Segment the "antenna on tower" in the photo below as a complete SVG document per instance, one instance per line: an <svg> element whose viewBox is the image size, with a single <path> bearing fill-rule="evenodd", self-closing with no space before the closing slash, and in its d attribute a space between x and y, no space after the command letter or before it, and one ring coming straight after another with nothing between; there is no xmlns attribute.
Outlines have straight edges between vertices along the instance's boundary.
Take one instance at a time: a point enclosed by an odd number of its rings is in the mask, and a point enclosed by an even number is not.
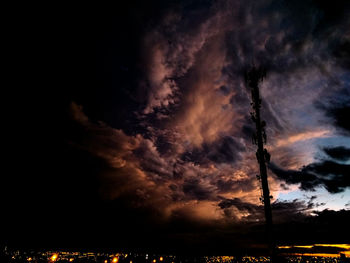
<svg viewBox="0 0 350 263"><path fill-rule="evenodd" d="M261 67L257 68L254 64L245 74L246 85L250 88L251 92L252 102L251 101L252 110L250 114L252 120L255 124L256 128L256 132L253 134L252 141L254 145L257 145L257 149L256 156L259 166L260 173L257 178L261 184L263 195L259 198L264 205L266 223L266 227L269 245L269 252L273 259L275 252L275 245L273 237L271 204L270 200L272 197L270 194L267 177L267 164L270 160L270 155L267 150L264 146L267 140L265 131L266 121L261 120L260 111L262 101L260 97L259 88L259 84L266 76L266 70Z"/></svg>

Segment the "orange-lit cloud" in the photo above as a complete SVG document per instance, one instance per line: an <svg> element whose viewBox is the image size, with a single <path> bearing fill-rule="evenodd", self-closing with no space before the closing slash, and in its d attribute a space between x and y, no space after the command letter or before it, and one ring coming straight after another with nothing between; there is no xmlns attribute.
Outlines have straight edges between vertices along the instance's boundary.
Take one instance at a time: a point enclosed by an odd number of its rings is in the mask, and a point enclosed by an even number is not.
<svg viewBox="0 0 350 263"><path fill-rule="evenodd" d="M331 135L331 132L328 130L323 130L319 131L308 131L300 133L294 135L290 135L290 136L284 139L277 140L276 145L278 147L289 145L294 143L319 138L323 138L327 137Z"/></svg>

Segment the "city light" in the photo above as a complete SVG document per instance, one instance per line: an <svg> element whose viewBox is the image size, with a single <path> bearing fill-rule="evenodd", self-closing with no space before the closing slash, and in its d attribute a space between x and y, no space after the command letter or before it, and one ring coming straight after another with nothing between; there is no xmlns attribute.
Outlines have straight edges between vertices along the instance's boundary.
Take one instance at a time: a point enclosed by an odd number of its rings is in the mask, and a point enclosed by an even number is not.
<svg viewBox="0 0 350 263"><path fill-rule="evenodd" d="M162 256L154 254L151 255L147 254L149 259L144 261L146 254L139 253L133 254L119 253L93 252L50 251L44 252L30 252L32 253L16 251L8 254L8 258L15 260L10 262L23 262L23 260L29 262L49 262L53 263L62 262L73 262L118 263L124 262L129 263L133 263L140 258L142 258L144 262L159 263L167 262L176 263L182 262L176 255L166 255ZM308 261L309 262L330 263L341 263L343 258L349 258L350 254L350 244L323 244L305 245L299 245L281 246L280 249L284 249L280 254L290 263L294 263L307 262L307 261L299 261L302 260L310 260L312 257L312 261ZM210 263L231 263L235 262L246 263L266 263L270 262L270 258L261 256L245 256L236 261L236 256L200 256L194 261L187 261L187 262Z"/></svg>
<svg viewBox="0 0 350 263"><path fill-rule="evenodd" d="M57 254L53 254L51 257L51 261L56 261L58 257L58 255Z"/></svg>

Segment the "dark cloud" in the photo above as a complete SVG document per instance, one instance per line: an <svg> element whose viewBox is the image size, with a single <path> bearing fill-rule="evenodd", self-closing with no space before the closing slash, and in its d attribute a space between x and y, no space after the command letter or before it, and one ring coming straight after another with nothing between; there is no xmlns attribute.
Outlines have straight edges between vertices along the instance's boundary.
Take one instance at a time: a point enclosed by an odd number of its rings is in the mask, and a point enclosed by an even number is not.
<svg viewBox="0 0 350 263"><path fill-rule="evenodd" d="M231 220L237 221L254 222L258 222L264 218L264 213L263 206L250 203L243 201L239 198L235 198L229 199L221 198L223 199L222 201L218 203L218 205L224 212L225 217L226 217ZM242 213L245 215L241 217L240 219L240 217Z"/></svg>
<svg viewBox="0 0 350 263"><path fill-rule="evenodd" d="M335 162L326 160L322 162L309 164L298 171L294 170L285 170L272 163L269 164L269 167L279 179L284 180L288 184L300 184L300 188L303 190L309 190L313 191L319 186L323 186L331 193L336 193L343 192L345 188L350 187L350 182L349 178L350 170L350 165L337 163Z"/></svg>
<svg viewBox="0 0 350 263"><path fill-rule="evenodd" d="M221 87L220 85L219 91L225 96L229 95L230 91L230 90L227 86L223 85Z"/></svg>
<svg viewBox="0 0 350 263"><path fill-rule="evenodd" d="M345 68L350 69L350 41L348 40L344 40L338 44L334 51L334 55L341 66Z"/></svg>
<svg viewBox="0 0 350 263"><path fill-rule="evenodd" d="M314 190L314 182L317 181L317 177L315 175L305 172L301 171L289 170L285 170L279 167L272 162L269 165L269 169L280 179L284 181L288 184L296 184L301 183L301 184L300 188L304 190Z"/></svg>
<svg viewBox="0 0 350 263"><path fill-rule="evenodd" d="M232 163L240 159L239 153L245 150L243 146L234 138L230 136L224 136L220 141L212 143L214 144L208 147L211 150L208 154L208 158L213 161L217 163Z"/></svg>
<svg viewBox="0 0 350 263"><path fill-rule="evenodd" d="M240 153L245 151L244 147L238 140L231 136L223 136L217 140L212 143L204 143L200 148L196 148L191 151L185 152L182 157L183 160L190 161L201 164L205 163L209 160L213 162L218 164L223 163L233 164L237 161L241 159Z"/></svg>
<svg viewBox="0 0 350 263"><path fill-rule="evenodd" d="M182 185L183 191L188 198L195 200L209 200L213 199L213 189L207 188L209 187L204 187L201 185L201 181L197 178L187 178Z"/></svg>
<svg viewBox="0 0 350 263"><path fill-rule="evenodd" d="M323 204L314 204L312 203L316 198L311 197L308 202L296 199L291 201L283 201L277 200L272 203L272 209L274 225L274 234L277 241L281 244L285 243L290 244L301 242L302 244L310 242L314 244L314 239L324 243L346 241L349 233L348 226L348 222L350 215L350 210L342 210L338 211L326 210L315 212L311 209ZM263 205L251 204L238 199L237 197L232 199L224 199L219 203L219 207L224 210L226 217L234 221L237 210L244 212L249 215L239 219L248 224L251 231L258 231L257 225L261 226L260 232L255 232L255 234L264 236L264 228L262 227L264 222L264 210Z"/></svg>
<svg viewBox="0 0 350 263"><path fill-rule="evenodd" d="M333 106L332 106L327 109L327 115L333 119L334 120L334 124L348 135L350 132L350 124L348 120L348 117L350 113L350 102L339 105Z"/></svg>
<svg viewBox="0 0 350 263"><path fill-rule="evenodd" d="M240 191L248 192L253 191L256 189L256 178L252 177L250 177L243 179L239 180L235 180L230 178L229 179L223 178L219 178L217 181L213 180L213 184L216 185L218 193L220 194L233 192Z"/></svg>
<svg viewBox="0 0 350 263"><path fill-rule="evenodd" d="M311 202L306 202L303 200L294 199L293 201L281 201L277 200L271 204L274 219L276 223L287 222L291 222L304 220L304 218L310 215L310 212L313 207Z"/></svg>
<svg viewBox="0 0 350 263"><path fill-rule="evenodd" d="M232 199L226 199L220 202L218 205L221 209L229 208L233 206L240 210L246 211L251 213L256 211L257 207L262 207L257 205L245 202L238 198L234 198Z"/></svg>
<svg viewBox="0 0 350 263"><path fill-rule="evenodd" d="M334 148L329 147L327 148L323 148L323 151L329 156L333 158L341 161L345 161L349 159L350 159L350 148L342 147L344 146L341 146L337 147L332 147Z"/></svg>
<svg viewBox="0 0 350 263"><path fill-rule="evenodd" d="M349 86L345 86L345 87L335 91L331 94L332 96L319 100L315 102L317 107L324 111L326 115L330 120L333 125L338 129L340 133L346 135L344 136L349 136L350 132L350 125L348 119L350 112L350 91Z"/></svg>
<svg viewBox="0 0 350 263"><path fill-rule="evenodd" d="M171 164L168 163L162 158L154 144L150 140L146 140L141 143L139 147L133 151L135 157L140 160L140 165L143 171L153 174L157 177L159 181L163 180L167 180L171 177L173 173Z"/></svg>
<svg viewBox="0 0 350 263"><path fill-rule="evenodd" d="M271 204L273 213L274 222L279 224L288 222L297 221L301 221L310 215L311 209L321 204L314 204L312 198L307 202L300 200L296 199L292 201L285 201L277 200ZM232 199L225 199L218 203L219 207L224 210L226 216L230 218L234 218L235 213L238 211L244 215L240 220L247 222L261 222L265 220L264 212L264 208L263 204L258 205L246 202L238 198L234 198Z"/></svg>
<svg viewBox="0 0 350 263"><path fill-rule="evenodd" d="M232 58L235 62L239 61L238 66L241 66L253 59L253 55L257 61L266 67L271 71L283 72L287 73L301 67L305 67L311 63L318 63L320 59L331 55L333 51L334 45L338 40L346 38L342 34L343 28L338 27L339 23L349 23L346 14L350 4L341 1L342 11L334 17L334 4L318 3L310 1L293 1L293 3L286 3L278 1L272 1L266 4L262 3L263 8L259 9L250 2L246 3L247 6L254 6L256 9L250 13L242 11L239 23L243 24L243 29L247 18L251 15L255 22L255 27L251 27L247 30L238 31L239 37L233 31L228 41L231 45L232 49ZM310 50L306 47L315 41L319 41L323 39L327 41L325 47L316 47ZM268 27L264 27L265 31L259 31L260 27L256 24L263 22L268 23ZM257 48L258 42L263 40L266 46ZM285 32L282 38L277 36L281 31ZM237 50L242 51L242 56L238 55ZM277 13L283 16L272 16ZM332 34L330 34L330 30L333 30Z"/></svg>

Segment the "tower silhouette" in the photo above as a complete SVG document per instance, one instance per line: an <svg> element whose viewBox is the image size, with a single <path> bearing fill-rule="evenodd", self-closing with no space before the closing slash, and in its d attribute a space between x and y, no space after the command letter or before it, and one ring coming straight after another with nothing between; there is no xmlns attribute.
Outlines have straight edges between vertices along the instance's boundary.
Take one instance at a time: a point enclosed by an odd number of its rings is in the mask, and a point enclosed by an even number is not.
<svg viewBox="0 0 350 263"><path fill-rule="evenodd" d="M266 73L265 69L252 66L245 74L245 80L248 87L250 88L251 92L252 103L251 104L252 108L251 117L254 123L255 123L256 131L253 135L252 141L257 147L256 157L259 165L260 174L256 177L261 183L262 191L263 191L262 195L260 199L264 205L265 216L266 222L266 230L269 246L269 251L272 258L275 256L275 245L273 236L272 219L272 215L270 199L273 197L270 194L268 183L267 174L267 168L266 163L270 162L270 155L264 145L267 139L265 130L266 122L261 120L260 111L262 101L260 97L259 88L259 83L266 77Z"/></svg>

